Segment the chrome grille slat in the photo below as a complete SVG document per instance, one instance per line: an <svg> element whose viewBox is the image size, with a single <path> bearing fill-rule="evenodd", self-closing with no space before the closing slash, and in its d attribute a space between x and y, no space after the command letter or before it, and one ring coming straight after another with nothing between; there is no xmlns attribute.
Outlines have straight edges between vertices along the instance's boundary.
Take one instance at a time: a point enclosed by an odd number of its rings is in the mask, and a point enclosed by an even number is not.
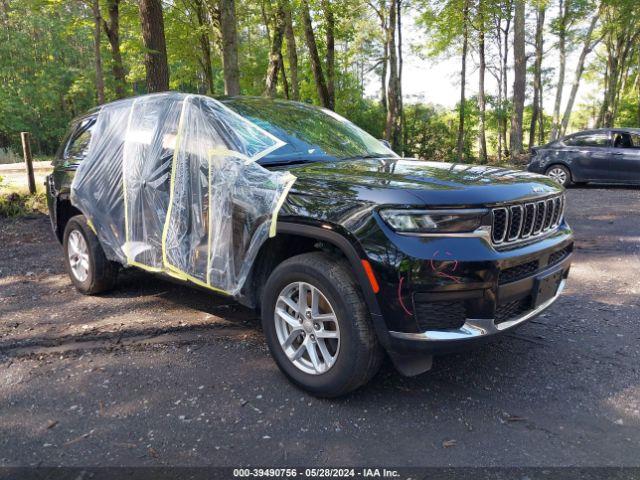
<svg viewBox="0 0 640 480"><path fill-rule="evenodd" d="M519 203L502 207L492 208L492 228L491 237L494 245L506 245L545 234L554 229L562 222L565 205L565 195L559 195L534 202Z"/></svg>

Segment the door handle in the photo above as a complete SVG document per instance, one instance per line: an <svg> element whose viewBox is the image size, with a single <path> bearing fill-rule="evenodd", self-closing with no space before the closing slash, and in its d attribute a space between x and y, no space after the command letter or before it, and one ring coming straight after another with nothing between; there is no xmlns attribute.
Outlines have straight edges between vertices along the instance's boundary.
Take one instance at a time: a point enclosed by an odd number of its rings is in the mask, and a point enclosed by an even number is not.
<svg viewBox="0 0 640 480"><path fill-rule="evenodd" d="M620 152L613 152L612 155L619 156L624 154Z"/></svg>

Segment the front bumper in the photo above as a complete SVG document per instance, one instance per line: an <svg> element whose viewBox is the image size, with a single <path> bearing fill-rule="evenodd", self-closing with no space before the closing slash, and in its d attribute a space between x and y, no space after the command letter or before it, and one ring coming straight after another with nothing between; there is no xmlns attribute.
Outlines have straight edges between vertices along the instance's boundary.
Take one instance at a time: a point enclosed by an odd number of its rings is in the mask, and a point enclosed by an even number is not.
<svg viewBox="0 0 640 480"><path fill-rule="evenodd" d="M513 328L535 317L543 312L548 308L558 299L564 288L566 280L562 280L554 297L546 301L539 306L524 313L508 321L497 323L495 318L489 319L466 319L464 325L458 329L446 330L429 330L419 333L412 333L389 331L390 335L396 338L415 341L426 342L431 342L452 341L473 339L486 336L494 335L506 330Z"/></svg>
<svg viewBox="0 0 640 480"><path fill-rule="evenodd" d="M389 331L391 351L407 353L414 350L430 354L443 354L465 349L475 344L480 344L517 327L542 313L555 303L564 289L570 268L572 254L568 253L561 261L537 271L532 275L500 286L491 292L480 290L459 290L455 292L449 292L445 298L449 304L470 302L474 304L485 302L488 293L495 305L520 305L524 304L529 306L506 315L483 318L467 317L462 325L456 328L430 329L414 332ZM532 303L538 284L538 279L554 273L561 279L552 297L538 305ZM498 309L493 310L497 313Z"/></svg>

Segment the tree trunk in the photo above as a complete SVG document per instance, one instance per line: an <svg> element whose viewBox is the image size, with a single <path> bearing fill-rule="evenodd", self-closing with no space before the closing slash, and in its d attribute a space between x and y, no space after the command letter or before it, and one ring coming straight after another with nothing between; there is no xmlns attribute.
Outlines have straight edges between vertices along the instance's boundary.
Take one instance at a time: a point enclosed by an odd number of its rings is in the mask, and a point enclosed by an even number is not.
<svg viewBox="0 0 640 480"><path fill-rule="evenodd" d="M382 69L380 77L381 85L381 104L385 118L386 118L388 108L387 103L387 81L388 59L388 44L385 38L383 50ZM384 26L384 31L386 31L387 25Z"/></svg>
<svg viewBox="0 0 640 480"><path fill-rule="evenodd" d="M617 104L618 102L623 80L626 76L628 71L630 59L633 59L632 50L637 41L640 36L640 30L637 29L635 24L631 21L626 24L617 32L607 32L607 38L606 42L607 52L607 74L605 77L605 88L604 97L598 120L598 126L607 127L612 127L617 113Z"/></svg>
<svg viewBox="0 0 640 480"><path fill-rule="evenodd" d="M485 131L486 130L485 99L485 73L486 69L485 54L485 30L483 5L482 0L478 3L480 27L478 32L479 38L478 46L479 60L479 69L478 98L479 120L478 144L479 152L479 159L481 164L487 164L487 151Z"/></svg>
<svg viewBox="0 0 640 480"><path fill-rule="evenodd" d="M308 2L307 0L302 0L301 4L302 12L302 17L307 48L309 52L310 61L318 95L321 105L325 108L330 108L330 99L321 64L312 24Z"/></svg>
<svg viewBox="0 0 640 480"><path fill-rule="evenodd" d="M542 83L541 85L540 92L538 100L538 145L543 145L545 142L545 130L544 117L543 98L543 94Z"/></svg>
<svg viewBox="0 0 640 480"><path fill-rule="evenodd" d="M220 24L222 43L223 74L224 78L225 94L231 96L240 94L240 74L238 60L238 47L237 26L235 8L235 0L219 0Z"/></svg>
<svg viewBox="0 0 640 480"><path fill-rule="evenodd" d="M559 20L558 32L559 40L559 61L558 80L554 104L552 124L551 137L552 141L558 139L560 128L560 110L565 79L566 59L566 24L568 7L565 2L570 0L560 0L559 5Z"/></svg>
<svg viewBox="0 0 640 480"><path fill-rule="evenodd" d="M522 153L523 147L523 116L525 96L526 80L525 28L525 0L515 0L514 27L514 72L513 95L513 108L511 120L510 143L511 156L513 157Z"/></svg>
<svg viewBox="0 0 640 480"><path fill-rule="evenodd" d="M266 88L264 94L266 96L275 97L278 76L281 59L281 52L285 27L285 8L283 0L279 0L275 18L275 22L271 45L266 80Z"/></svg>
<svg viewBox="0 0 640 480"><path fill-rule="evenodd" d="M146 52L145 53L146 84L148 93L165 91L169 89L169 71L167 59L166 45L162 7L161 0L140 0L139 5L143 40Z"/></svg>
<svg viewBox="0 0 640 480"><path fill-rule="evenodd" d="M401 140L400 145L400 154L404 156L404 151L406 143L405 138L405 118L403 104L402 81L403 66L402 21L402 0L397 0L397 26L398 48L397 46L398 54L398 78L397 82L398 88L398 96L399 130L399 135Z"/></svg>
<svg viewBox="0 0 640 480"><path fill-rule="evenodd" d="M468 43L468 0L465 0L463 8L463 41L461 63L461 82L460 93L459 116L459 120L456 152L457 160L463 161L464 143L465 104L466 99L465 98L466 66Z"/></svg>
<svg viewBox="0 0 640 480"><path fill-rule="evenodd" d="M497 75L494 75L497 81L498 86L497 109L497 143L498 143L497 147L498 163L502 161L503 140L502 129L502 122L503 90L503 79L504 73L503 69L502 54L503 51L502 46L502 18L498 16L494 18L496 29L495 33L498 53L498 67Z"/></svg>
<svg viewBox="0 0 640 480"><path fill-rule="evenodd" d="M98 104L105 104L105 93L103 71L100 45L101 35L101 25L102 21L99 4L99 0L92 0L92 10L94 18L94 45L95 65L96 81L95 81Z"/></svg>
<svg viewBox="0 0 640 480"><path fill-rule="evenodd" d="M379 15L381 28L384 33L383 49L382 66L380 78L381 86L380 100L385 120L388 111L387 100L387 83L388 61L388 46L387 35L388 25L386 19L386 0L380 0L381 5L379 10L376 10Z"/></svg>
<svg viewBox="0 0 640 480"><path fill-rule="evenodd" d="M584 66L587 55L591 52L597 43L592 41L593 32L597 23L599 16L598 12L592 19L585 37L583 47L580 54L576 68L574 79L567 104L565 109L560 128L559 136L564 136L567 129L571 114L574 105L582 75L584 70Z"/></svg>
<svg viewBox="0 0 640 480"><path fill-rule="evenodd" d="M637 96L636 119L636 124L640 126L640 72L636 72L636 86ZM640 57L640 52L639 55Z"/></svg>
<svg viewBox="0 0 640 480"><path fill-rule="evenodd" d="M297 101L300 99L299 92L298 69L298 62L297 49L291 11L291 6L289 2L287 2L285 10L285 31L287 54L289 66L289 74L291 99Z"/></svg>
<svg viewBox="0 0 640 480"><path fill-rule="evenodd" d="M260 7L262 19L263 23L265 27L266 38L269 44L271 44L271 37L269 21L268 15L265 7L265 3L264 0L260 0Z"/></svg>
<svg viewBox="0 0 640 480"><path fill-rule="evenodd" d="M539 123L539 118L544 114L540 107L542 92L542 80L541 76L543 52L543 31L545 19L545 7L542 6L537 9L535 40L535 55L533 87L534 98L532 104L532 113L529 134L529 150L533 147L536 142L536 129Z"/></svg>
<svg viewBox="0 0 640 480"><path fill-rule="evenodd" d="M401 143L399 124L400 120L399 103L398 63L396 37L397 17L396 9L397 7L396 0L390 0L388 18L388 28L386 34L388 49L389 67L389 77L387 89L387 114L385 128L385 138L390 142L391 146L394 151L400 151Z"/></svg>
<svg viewBox="0 0 640 480"><path fill-rule="evenodd" d="M504 46L503 62L502 66L503 74L503 100L501 120L502 126L501 131L502 135L503 153L505 156L509 154L509 149L507 141L507 117L508 107L507 102L508 96L508 70L509 36L512 16L511 15L513 3L510 0L504 4L507 8L505 26L503 30Z"/></svg>
<svg viewBox="0 0 640 480"><path fill-rule="evenodd" d="M284 65L284 62L283 57L281 52L280 51L278 60L279 66L279 72L281 76L284 94L286 99L289 100L290 98L290 93L289 86Z"/></svg>
<svg viewBox="0 0 640 480"><path fill-rule="evenodd" d="M334 111L335 107L335 20L332 6L330 0L323 0L322 4L326 23L326 58L327 80L327 90L329 101L329 108Z"/></svg>
<svg viewBox="0 0 640 480"><path fill-rule="evenodd" d="M214 95L214 89L213 72L211 60L211 50L210 39L206 29L202 28L209 23L206 15L206 11L204 7L203 0L195 0L195 9L198 22L201 32L199 36L199 40L202 52L201 66L202 66L205 79L207 93Z"/></svg>
<svg viewBox="0 0 640 480"><path fill-rule="evenodd" d="M107 0L107 6L109 18L108 24L103 18L103 28L107 36L110 46L112 58L112 72L115 83L115 93L117 98L124 98L126 94L126 73L124 67L120 49L119 26L119 8L120 0Z"/></svg>

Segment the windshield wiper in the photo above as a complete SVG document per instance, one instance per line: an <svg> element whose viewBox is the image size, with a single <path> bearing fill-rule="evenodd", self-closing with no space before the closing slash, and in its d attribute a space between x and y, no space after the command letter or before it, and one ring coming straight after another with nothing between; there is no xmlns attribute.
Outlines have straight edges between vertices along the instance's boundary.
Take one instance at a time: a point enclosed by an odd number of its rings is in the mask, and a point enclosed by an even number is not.
<svg viewBox="0 0 640 480"><path fill-rule="evenodd" d="M279 160L267 161L263 162L259 162L260 165L264 167L275 166L280 166L313 162L313 160L298 158L299 159Z"/></svg>
<svg viewBox="0 0 640 480"><path fill-rule="evenodd" d="M390 156L391 155L379 154L365 154L363 155L357 155L339 158L338 160L350 160L369 159L376 159L389 158Z"/></svg>

